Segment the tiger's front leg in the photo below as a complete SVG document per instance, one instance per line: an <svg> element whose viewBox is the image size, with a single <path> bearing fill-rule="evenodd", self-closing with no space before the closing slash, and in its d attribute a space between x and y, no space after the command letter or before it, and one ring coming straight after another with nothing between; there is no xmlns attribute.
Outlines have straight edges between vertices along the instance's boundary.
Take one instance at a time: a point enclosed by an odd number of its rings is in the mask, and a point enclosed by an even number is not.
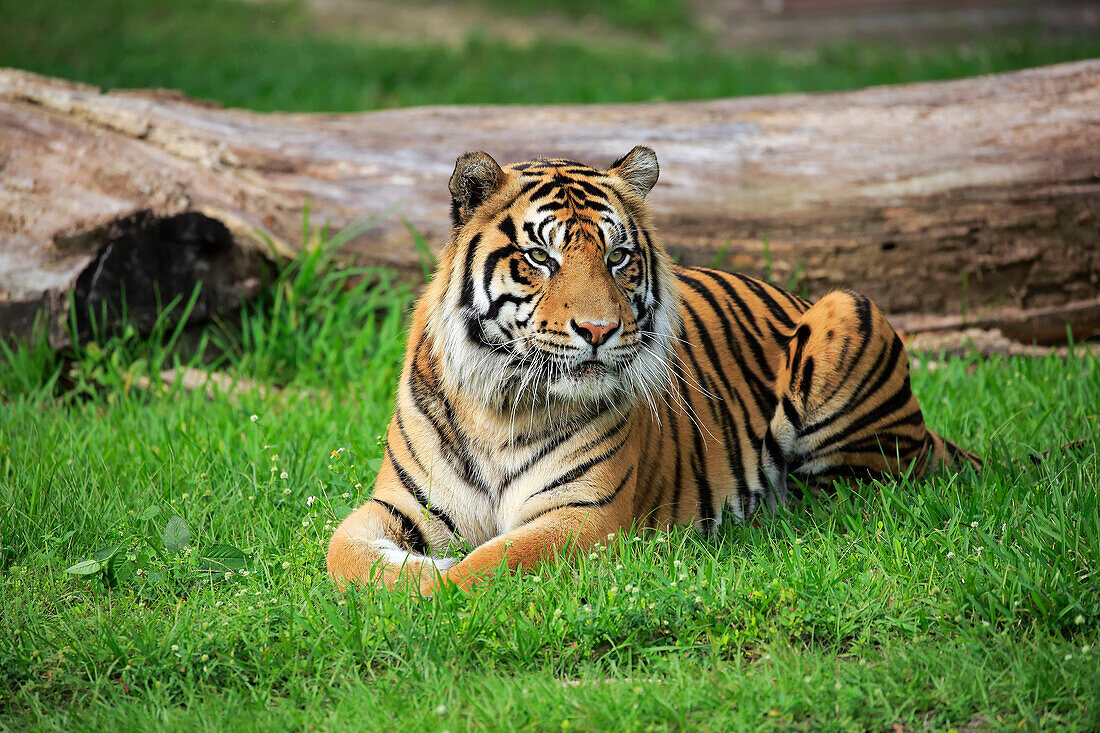
<svg viewBox="0 0 1100 733"><path fill-rule="evenodd" d="M330 541L327 556L329 576L342 588L348 584L384 586L391 589L398 586L417 588L425 581L436 578L456 563L455 558L435 556L434 548L449 548L454 535L439 520L428 515L421 503L401 485L388 454L378 474L374 495L342 521Z"/></svg>
<svg viewBox="0 0 1100 733"><path fill-rule="evenodd" d="M541 562L566 558L590 550L597 542L631 524L635 484L635 470L623 460L612 460L605 470L580 484L566 485L551 492L533 494L521 507L511 529L474 549L467 557L439 576L423 576L421 580L421 594L429 594L441 585L453 584L464 590L491 578L500 568L505 567L510 571L530 571Z"/></svg>

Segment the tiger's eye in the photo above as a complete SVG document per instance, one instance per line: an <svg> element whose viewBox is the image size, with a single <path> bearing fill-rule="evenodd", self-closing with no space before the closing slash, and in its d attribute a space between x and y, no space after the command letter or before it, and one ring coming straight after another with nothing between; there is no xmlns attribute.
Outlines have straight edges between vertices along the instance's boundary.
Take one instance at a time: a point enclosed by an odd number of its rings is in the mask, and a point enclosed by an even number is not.
<svg viewBox="0 0 1100 733"><path fill-rule="evenodd" d="M538 263L544 263L549 259L549 255L546 250L539 248L533 248L527 251L527 255L534 261Z"/></svg>
<svg viewBox="0 0 1100 733"><path fill-rule="evenodd" d="M628 254L626 250L622 248L618 248L607 254L607 262L612 265L617 265L626 260Z"/></svg>

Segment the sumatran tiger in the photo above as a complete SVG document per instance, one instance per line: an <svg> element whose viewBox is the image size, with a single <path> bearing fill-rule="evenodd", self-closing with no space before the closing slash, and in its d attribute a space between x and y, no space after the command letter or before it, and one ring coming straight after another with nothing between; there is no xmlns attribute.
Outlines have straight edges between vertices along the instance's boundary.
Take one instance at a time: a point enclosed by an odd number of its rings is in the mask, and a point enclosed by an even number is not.
<svg viewBox="0 0 1100 733"><path fill-rule="evenodd" d="M832 292L815 303L745 275L674 265L654 231L646 196L659 179L655 152L640 145L602 171L570 160L546 159L501 166L484 151L461 155L450 180L453 228L434 277L415 308L395 409L373 495L338 526L328 548L328 571L338 584L406 585L426 595L445 583L467 588L501 568L530 568L539 562L585 550L624 527L688 524L709 533L726 517L745 522L760 505L776 506L841 477L871 477L910 471L919 476L942 466L982 465L977 457L928 430L910 386L908 360L902 342L877 306L855 291ZM454 546L467 543L475 548L459 561L450 556Z"/></svg>

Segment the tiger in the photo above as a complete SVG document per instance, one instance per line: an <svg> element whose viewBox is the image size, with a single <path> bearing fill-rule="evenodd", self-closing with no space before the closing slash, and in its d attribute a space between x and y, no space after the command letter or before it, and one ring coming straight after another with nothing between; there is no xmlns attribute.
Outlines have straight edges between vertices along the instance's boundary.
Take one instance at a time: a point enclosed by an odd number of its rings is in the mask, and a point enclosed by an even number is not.
<svg viewBox="0 0 1100 733"><path fill-rule="evenodd" d="M337 585L405 586L425 596L449 585L468 591L505 571L530 571L541 563L571 557L624 530L688 525L711 535L723 521L746 522L758 508L788 505L810 492L827 492L835 480L926 474L942 468L982 467L980 458L929 430L911 389L907 350L879 307L854 290L830 292L815 302L745 274L675 265L654 228L647 197L659 178L658 158L650 147L638 146L603 170L567 159L544 158L502 166L482 150L459 156L450 182L452 228L433 277L414 307L393 416L372 495L337 526L327 550L328 572ZM474 548L458 560L458 547Z"/></svg>

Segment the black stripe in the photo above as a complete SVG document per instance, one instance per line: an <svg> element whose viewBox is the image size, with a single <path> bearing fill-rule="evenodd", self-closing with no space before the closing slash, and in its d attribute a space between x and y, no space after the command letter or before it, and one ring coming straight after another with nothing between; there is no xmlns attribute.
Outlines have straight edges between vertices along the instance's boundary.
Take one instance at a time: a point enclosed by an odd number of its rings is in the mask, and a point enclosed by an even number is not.
<svg viewBox="0 0 1100 733"><path fill-rule="evenodd" d="M630 466L619 484L612 493L599 499L583 501L576 501L545 509L537 514L527 519L523 524L528 524L545 515L546 514L566 508L599 508L610 504L621 492L633 474L634 470L634 466Z"/></svg>
<svg viewBox="0 0 1100 733"><path fill-rule="evenodd" d="M731 324L709 290L699 281L681 271L677 273L679 280L700 295L712 309L725 337L728 352L737 364L760 413L769 414L774 410L776 400L773 387L763 382L742 356ZM729 389L729 382L716 348L708 332L700 326L697 328L699 337L716 371ZM755 362L770 373L760 344L742 329L739 333L752 351ZM684 305L693 315L697 322L701 324L701 320L685 298Z"/></svg>
<svg viewBox="0 0 1100 733"><path fill-rule="evenodd" d="M501 260L515 253L517 249L515 244L510 244L494 250L487 256L482 266L483 287L487 297L490 297L490 288L497 264Z"/></svg>
<svg viewBox="0 0 1100 733"><path fill-rule="evenodd" d="M443 522L450 532L456 536L460 535L453 521L446 513L430 502L429 498L422 490L405 468L399 463L387 445L386 451L402 485L431 515Z"/></svg>
<svg viewBox="0 0 1100 733"><path fill-rule="evenodd" d="M801 417L788 395L784 395L781 404L785 415L795 431L801 434Z"/></svg>
<svg viewBox="0 0 1100 733"><path fill-rule="evenodd" d="M911 392L907 386L903 386L883 402L849 425L842 431L830 436L816 446L815 453L823 450L881 420L904 406L911 396Z"/></svg>
<svg viewBox="0 0 1100 733"><path fill-rule="evenodd" d="M425 539L423 534L413 520L391 504L375 497L371 497L370 501L376 502L384 507L400 522L405 540L410 543L408 548L423 555L430 554L429 547Z"/></svg>
<svg viewBox="0 0 1100 733"><path fill-rule="evenodd" d="M498 489L498 494L503 493L505 489L544 458L585 428L590 422L583 425L571 425L569 431L563 432L554 436L541 446L525 463L503 479ZM614 427L577 449L574 453L582 453L592 449L616 435L628 424L628 416L624 416Z"/></svg>
<svg viewBox="0 0 1100 733"><path fill-rule="evenodd" d="M742 430L750 445L757 445L760 437L755 434L748 408L741 394L730 382L725 370L722 366L713 343L708 335L703 329L701 318L692 306L685 299L683 308L694 324L699 340L703 345L715 373L720 381L726 396L716 395L719 400L709 400L708 404L715 406L725 414L727 423L730 427L730 434L737 432L737 437L726 445L729 468L734 479L740 483L735 486L738 491L744 490L749 484L748 469L741 450L741 440ZM704 372L699 365L690 349L682 350L692 363L695 373L701 376ZM735 402L740 411L740 419L734 419L730 405ZM770 410L761 414L770 414L774 409L774 403Z"/></svg>
<svg viewBox="0 0 1100 733"><path fill-rule="evenodd" d="M499 231L507 237L511 243L516 244L516 228L513 220L511 216L505 215L503 219L499 222L498 227Z"/></svg>
<svg viewBox="0 0 1100 733"><path fill-rule="evenodd" d="M815 362L813 356L808 356L805 360L800 386L800 390L803 403L807 405L812 386L812 382Z"/></svg>
<svg viewBox="0 0 1100 733"><path fill-rule="evenodd" d="M848 405L856 405L868 402L885 384L896 371L898 361L902 352L902 346L900 338L895 334L890 354L885 360L880 358L875 360L873 367L866 371L854 390L848 401ZM849 413L843 407L831 415L806 428L805 434L811 434L831 424ZM826 404L840 389L843 385L843 380L822 403ZM867 388L867 383L876 373L878 376L873 385ZM908 384L908 376L902 388L904 390Z"/></svg>
<svg viewBox="0 0 1100 733"><path fill-rule="evenodd" d="M583 477L590 469L614 456L626 443L630 437L629 432L619 443L612 448L574 467L528 497L528 501L535 496L546 493ZM602 438L610 438L612 433L606 433Z"/></svg>
<svg viewBox="0 0 1100 733"><path fill-rule="evenodd" d="M462 277L463 286L460 301L460 305L467 308L472 306L474 297L473 273L472 272L474 258L481 239L481 233L479 232L473 236L467 246L463 272Z"/></svg>
<svg viewBox="0 0 1100 733"><path fill-rule="evenodd" d="M729 275L738 279L757 296L773 316L777 320L787 327L794 326L794 316L777 301L768 291L769 289L780 293L786 292L761 281L738 273L733 273ZM805 307L799 308L793 301L791 306L795 308L795 312L799 314L805 311Z"/></svg>

